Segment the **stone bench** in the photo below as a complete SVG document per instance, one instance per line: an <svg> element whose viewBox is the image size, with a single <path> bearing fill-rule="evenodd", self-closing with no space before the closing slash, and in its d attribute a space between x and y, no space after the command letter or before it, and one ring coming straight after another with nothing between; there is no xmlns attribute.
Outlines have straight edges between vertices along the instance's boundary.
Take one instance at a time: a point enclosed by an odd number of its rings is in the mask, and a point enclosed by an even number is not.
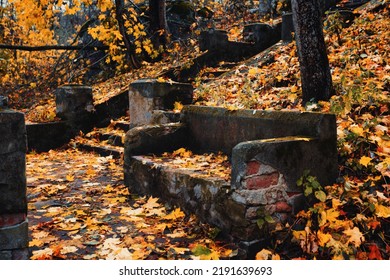
<svg viewBox="0 0 390 280"><path fill-rule="evenodd" d="M336 133L336 119L334 115L309 112L241 110L232 111L222 108L189 105L182 110L180 122L160 125L147 125L133 128L126 133L124 163L125 182L132 193L156 196L171 204L178 206L186 212L196 214L200 219L217 227L243 242L253 242L267 237L267 229L258 227L258 221L270 216L275 223L284 223L298 211L303 208L303 190L296 185L296 181L309 169L312 176L316 176L323 186L334 183L338 175ZM199 178L188 172L178 169L161 166L143 156L150 154L158 154L175 150L184 147L196 153L222 152L229 157L231 164L231 182L216 178Z"/></svg>

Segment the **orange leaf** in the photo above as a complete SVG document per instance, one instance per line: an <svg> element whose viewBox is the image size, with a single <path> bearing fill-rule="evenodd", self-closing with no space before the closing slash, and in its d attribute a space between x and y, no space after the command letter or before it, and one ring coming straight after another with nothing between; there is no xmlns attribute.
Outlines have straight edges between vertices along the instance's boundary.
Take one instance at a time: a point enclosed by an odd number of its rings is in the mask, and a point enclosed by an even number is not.
<svg viewBox="0 0 390 280"><path fill-rule="evenodd" d="M370 245L369 248L370 252L368 256L369 259L372 260L376 259L377 260L383 260L382 256L381 255L380 251L376 244L372 244L374 245Z"/></svg>

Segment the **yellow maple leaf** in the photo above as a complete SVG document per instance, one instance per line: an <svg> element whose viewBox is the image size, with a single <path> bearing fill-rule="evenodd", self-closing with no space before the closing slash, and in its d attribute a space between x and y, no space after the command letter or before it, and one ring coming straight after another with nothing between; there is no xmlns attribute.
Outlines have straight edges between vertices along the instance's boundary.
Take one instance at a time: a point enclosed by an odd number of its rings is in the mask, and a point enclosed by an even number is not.
<svg viewBox="0 0 390 280"><path fill-rule="evenodd" d="M162 78L164 77L159 77L158 79L157 77L157 82L162 83L166 82L166 79Z"/></svg>
<svg viewBox="0 0 390 280"><path fill-rule="evenodd" d="M175 102L174 105L174 111L177 112L181 112L184 106L183 105L181 102Z"/></svg>
<svg viewBox="0 0 390 280"><path fill-rule="evenodd" d="M296 93L298 91L298 87L295 85L293 85L290 90L291 90L292 93Z"/></svg>
<svg viewBox="0 0 390 280"><path fill-rule="evenodd" d="M326 224L326 222L329 222L331 224L336 222L340 214L338 210L332 208L321 212L320 213L318 220L319 218L319 226L322 226Z"/></svg>
<svg viewBox="0 0 390 280"><path fill-rule="evenodd" d="M306 231L302 230L298 231L294 230L292 232L295 239L297 240L301 240L306 239L306 235L307 235Z"/></svg>
<svg viewBox="0 0 390 280"><path fill-rule="evenodd" d="M73 182L74 180L74 175L69 174L66 176L66 180L70 182Z"/></svg>
<svg viewBox="0 0 390 280"><path fill-rule="evenodd" d="M363 136L364 132L363 128L357 125L352 125L349 130L355 134L359 136Z"/></svg>
<svg viewBox="0 0 390 280"><path fill-rule="evenodd" d="M363 235L358 227L354 227L353 229L348 229L343 231L343 233L347 235L349 238L347 242L349 245L349 243L353 243L358 248L365 239Z"/></svg>
<svg viewBox="0 0 390 280"><path fill-rule="evenodd" d="M375 211L378 217L387 218L389 218L390 216L390 206L386 206L378 204L376 204L375 207Z"/></svg>
<svg viewBox="0 0 390 280"><path fill-rule="evenodd" d="M143 206L144 209L150 209L154 208L161 207L160 203L158 203L158 198L150 197L147 202Z"/></svg>
<svg viewBox="0 0 390 280"><path fill-rule="evenodd" d="M254 68L250 68L248 72L249 75L253 76L260 73L261 71L262 70L256 67Z"/></svg>
<svg viewBox="0 0 390 280"><path fill-rule="evenodd" d="M29 242L29 246L31 247L35 246L39 247L43 245L44 243L44 241L37 239L33 239L33 240Z"/></svg>
<svg viewBox="0 0 390 280"><path fill-rule="evenodd" d="M200 255L200 260L219 260L219 256L218 252L214 251L213 250L210 254L204 255Z"/></svg>
<svg viewBox="0 0 390 280"><path fill-rule="evenodd" d="M185 217L185 213L181 211L181 209L179 208L177 208L174 210L169 214L163 217L163 219L168 220L176 220L176 219Z"/></svg>
<svg viewBox="0 0 390 280"><path fill-rule="evenodd" d="M362 156L359 161L360 164L366 167L367 167L369 163L370 163L372 159L371 158L366 156Z"/></svg>
<svg viewBox="0 0 390 280"><path fill-rule="evenodd" d="M318 244L319 245L323 247L332 239L332 235L328 233L324 233L320 230L317 232Z"/></svg>
<svg viewBox="0 0 390 280"><path fill-rule="evenodd" d="M185 157L190 157L192 156L192 152L184 148L180 148L176 150L172 153L172 156L177 156L187 158Z"/></svg>

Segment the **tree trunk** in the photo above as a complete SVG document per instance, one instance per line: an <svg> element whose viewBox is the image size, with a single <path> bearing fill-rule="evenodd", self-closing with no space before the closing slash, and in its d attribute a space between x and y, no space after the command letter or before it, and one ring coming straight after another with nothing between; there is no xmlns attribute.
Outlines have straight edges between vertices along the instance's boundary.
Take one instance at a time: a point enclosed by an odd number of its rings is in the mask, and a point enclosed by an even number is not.
<svg viewBox="0 0 390 280"><path fill-rule="evenodd" d="M292 8L297 48L301 75L303 102L323 100L329 100L333 92L332 81L323 33L322 24L322 16L320 0L292 0Z"/></svg>
<svg viewBox="0 0 390 280"><path fill-rule="evenodd" d="M132 68L140 68L140 64L136 56L135 55L135 47L130 41L127 35L126 28L125 28L123 15L124 11L124 0L115 0L116 16L120 33L121 33L125 47L127 51L126 53L126 57L127 61L131 64Z"/></svg>
<svg viewBox="0 0 390 280"><path fill-rule="evenodd" d="M150 0L149 3L150 30L152 36L152 40L155 47L161 46L165 47L168 42L168 27L166 17L166 0Z"/></svg>

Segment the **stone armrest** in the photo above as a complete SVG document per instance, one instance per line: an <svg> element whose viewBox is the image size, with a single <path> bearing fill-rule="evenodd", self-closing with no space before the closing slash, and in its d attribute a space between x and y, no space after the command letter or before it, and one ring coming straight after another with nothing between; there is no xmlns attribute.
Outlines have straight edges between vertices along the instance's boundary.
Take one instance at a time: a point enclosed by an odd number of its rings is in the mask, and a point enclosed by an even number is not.
<svg viewBox="0 0 390 280"><path fill-rule="evenodd" d="M269 139L241 142L233 148L232 155L232 175L231 184L233 189L256 189L269 187L270 184L278 185L285 184L287 193L303 192L297 188L296 182L303 174L305 170L309 170L312 176L316 176L319 182L323 185L331 184L337 176L337 154L336 147L316 138L302 137L283 137L281 138ZM283 182L279 181L283 178Z"/></svg>
<svg viewBox="0 0 390 280"><path fill-rule="evenodd" d="M126 133L125 140L125 158L130 158L130 156L152 154L158 154L175 150L181 147L186 146L188 135L186 126L182 123L167 123L169 124L153 125L146 125L133 128Z"/></svg>

